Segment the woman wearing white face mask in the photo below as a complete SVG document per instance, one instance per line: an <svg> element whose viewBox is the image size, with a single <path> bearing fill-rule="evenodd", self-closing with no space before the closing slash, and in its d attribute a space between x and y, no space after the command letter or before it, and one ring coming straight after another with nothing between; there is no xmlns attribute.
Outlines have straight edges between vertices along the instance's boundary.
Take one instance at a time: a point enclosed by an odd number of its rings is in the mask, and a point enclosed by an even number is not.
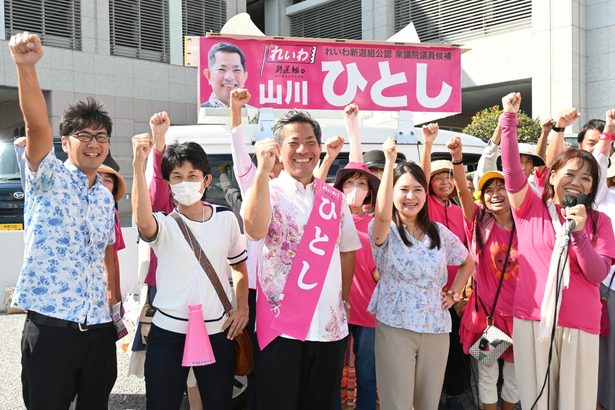
<svg viewBox="0 0 615 410"><path fill-rule="evenodd" d="M355 363L357 382L357 409L376 409L376 380L374 347L375 335L375 317L366 311L379 275L372 255L368 232L368 226L373 218L372 214L380 181L362 162L350 162L346 167L337 171L334 187L344 192L347 201L362 245L361 249L355 252L355 270L349 300L344 302L349 312L349 331L352 335L354 342Z"/></svg>
<svg viewBox="0 0 615 410"><path fill-rule="evenodd" d="M152 305L157 308L147 342L147 354L145 364L147 409L176 409L180 407L189 369L182 361L188 326L188 306L201 305L205 328L211 343L215 363L204 365L192 364L204 406L209 409L228 409L232 407L232 395L235 358L235 343L232 339L242 331L248 321L248 297L245 240L240 232L237 220L229 209L201 202L202 195L211 181L211 173L205 152L197 143L174 144L166 148L162 161L162 176L168 183L178 206L171 214L153 213L144 173L144 164L153 144L148 134L133 137L134 175L132 201L134 216L141 238L150 243L158 258L158 267L156 272L157 292ZM192 233L211 264L228 298L237 301L236 307L226 317L223 305L210 280L195 255L195 244L186 240L176 219L177 215ZM232 297L228 276L229 265L232 272L236 298Z"/></svg>

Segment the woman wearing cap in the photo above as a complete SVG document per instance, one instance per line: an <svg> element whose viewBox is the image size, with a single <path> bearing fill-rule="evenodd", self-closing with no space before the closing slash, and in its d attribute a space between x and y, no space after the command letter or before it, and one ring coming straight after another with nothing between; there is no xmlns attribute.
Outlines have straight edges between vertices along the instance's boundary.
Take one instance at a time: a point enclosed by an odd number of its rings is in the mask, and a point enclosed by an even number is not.
<svg viewBox="0 0 615 410"><path fill-rule="evenodd" d="M368 168L361 160L361 147L358 122L358 115L359 107L355 104L350 104L344 109L346 126L349 137L349 157L350 161L344 168L337 170L334 186L345 194L362 245L361 249L355 252L355 269L348 303L349 309L349 330L353 339L353 350L355 357L355 363L357 383L357 392L356 409L376 409L376 375L374 345L375 341L375 318L366 310L374 290L379 275L372 254L368 232L368 225L373 219L373 213L380 180ZM340 401L336 408L342 408Z"/></svg>
<svg viewBox="0 0 615 410"><path fill-rule="evenodd" d="M378 193L374 219L369 228L373 254L381 276L370 302L369 311L376 316L376 355L377 381L381 408L389 410L414 408L418 410L438 408L447 360L451 320L448 312L470 276L473 266L471 257L460 239L444 226L430 219L427 202L427 183L423 171L415 163L403 162L394 168L396 149L394 139L389 139L382 145L386 156L385 170ZM441 292L447 280L447 265L460 266L448 293Z"/></svg>
<svg viewBox="0 0 615 410"><path fill-rule="evenodd" d="M426 176L429 189L428 202L429 215L431 220L441 223L456 235L467 248L467 241L461 208L450 200L457 195L452 179L453 165L452 161L443 160L431 161L431 153L433 144L439 132L438 124L433 123L423 126L422 131L424 148L421 154L421 166ZM452 323L452 331L450 335L450 347L445 378L447 409L461 409L462 405L458 397L464 392L469 375L469 358L463 352L459 336L459 327L460 319L455 309L451 307L450 312ZM458 268L454 266L448 266L448 279L443 289L446 293L450 290L453 281L457 274ZM454 298L458 301L455 307L462 307L461 294L453 294Z"/></svg>
<svg viewBox="0 0 615 410"><path fill-rule="evenodd" d="M462 143L458 137L453 137L447 145L455 166L453 174L463 211L476 267L473 286L474 290L465 308L460 327L460 336L464 351L467 355L471 346L479 339L487 324L487 318L496 306L493 316L489 319L496 327L512 337L513 322L512 309L518 273L517 237L514 227L514 222L504 183L504 175L499 171L488 171L479 179L480 205L475 203L469 191L463 189L465 184L464 169L461 162L462 154ZM479 378L479 397L485 410L496 410L498 406L498 394L497 385L499 374L499 365L487 366L482 362L478 362ZM502 394L502 410L512 410L519 399L516 383L512 349L508 348L501 357L504 361Z"/></svg>
<svg viewBox="0 0 615 410"><path fill-rule="evenodd" d="M355 270L349 298L349 329L354 341L353 350L356 358L355 362L357 381L357 409L376 409L376 375L374 350L375 332L375 317L366 311L375 287L378 274L371 250L368 232L368 226L373 218L371 214L375 205L376 195L380 181L369 170L362 162L350 162L336 173L334 187L343 192L349 205L357 231L361 240L362 248L355 252Z"/></svg>
<svg viewBox="0 0 615 410"><path fill-rule="evenodd" d="M558 155L552 165L542 199L528 187L527 179L520 166L516 129L516 118L521 100L520 93L510 93L502 98L504 110L502 121L502 160L506 186L519 238L519 277L513 306L514 354L517 362L516 373L522 407L526 409L595 409L598 386L598 352L601 308L598 284L607 276L615 254L613 230L607 216L593 209L599 175L598 165L591 154L573 147ZM557 120L555 133L561 132L579 118L576 109L563 111ZM562 207L567 196L581 196L586 196L584 203Z"/></svg>

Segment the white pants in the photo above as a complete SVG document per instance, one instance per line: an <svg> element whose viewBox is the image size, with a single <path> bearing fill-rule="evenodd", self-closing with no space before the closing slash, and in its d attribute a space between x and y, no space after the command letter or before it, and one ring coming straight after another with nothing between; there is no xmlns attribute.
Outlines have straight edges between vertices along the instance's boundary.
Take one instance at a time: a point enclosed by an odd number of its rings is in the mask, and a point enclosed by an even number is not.
<svg viewBox="0 0 615 410"><path fill-rule="evenodd" d="M493 404L498 402L497 384L499 376L499 366L497 363L492 366L487 366L481 362L478 362L478 373L479 395L481 403L488 404ZM515 368L514 364L505 361L503 368L503 384L501 394L502 400L511 403L515 403L519 401L519 394L516 381Z"/></svg>
<svg viewBox="0 0 615 410"><path fill-rule="evenodd" d="M515 367L522 408L530 409L537 398L544 383L546 372L550 367L550 377L542 395L535 408L537 410L560 410L595 409L597 400L598 372L598 358L599 336L576 329L557 326L555 334L551 364L549 368L548 361L549 341L538 343L537 338L539 322L523 320L515 318L513 324ZM547 405L547 396L551 399Z"/></svg>

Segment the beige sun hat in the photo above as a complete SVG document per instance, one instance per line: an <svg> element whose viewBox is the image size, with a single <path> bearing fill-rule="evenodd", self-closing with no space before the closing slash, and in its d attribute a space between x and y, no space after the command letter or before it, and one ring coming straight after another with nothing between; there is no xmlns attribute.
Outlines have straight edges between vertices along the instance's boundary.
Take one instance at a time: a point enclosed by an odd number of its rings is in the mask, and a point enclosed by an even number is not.
<svg viewBox="0 0 615 410"><path fill-rule="evenodd" d="M443 171L448 171L446 172L452 173L453 171L453 165L451 161L447 160L437 160L431 162L431 176Z"/></svg>
<svg viewBox="0 0 615 410"><path fill-rule="evenodd" d="M126 184L125 180L121 174L112 168L106 165L101 164L97 170L98 173L107 173L116 176L117 182L117 186L115 190L114 198L115 202L119 202L124 195L126 191Z"/></svg>
<svg viewBox="0 0 615 410"><path fill-rule="evenodd" d="M431 162L431 169L430 180L435 175L442 172L446 172L450 174L452 179L453 166L452 162L448 160L437 160ZM457 196L457 190L453 182L453 189L448 198L452 198ZM431 181L429 189L430 193L433 193L431 189Z"/></svg>

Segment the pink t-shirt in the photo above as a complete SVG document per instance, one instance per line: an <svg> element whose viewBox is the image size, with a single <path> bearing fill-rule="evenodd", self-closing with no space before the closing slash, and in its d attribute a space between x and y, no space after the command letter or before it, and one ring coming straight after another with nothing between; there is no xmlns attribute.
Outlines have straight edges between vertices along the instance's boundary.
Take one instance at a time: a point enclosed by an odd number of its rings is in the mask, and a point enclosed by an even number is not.
<svg viewBox="0 0 615 410"><path fill-rule="evenodd" d="M518 235L522 240L519 244L519 263L520 275L515 296L513 316L525 320L540 320L540 310L548 275L550 262L555 240L555 232L546 204L530 188L521 207L514 212ZM559 326L583 330L592 334L599 334L601 309L599 290L599 282L595 283L588 281L584 275L578 262L572 243L569 251L570 281L569 289L563 289L561 306L558 319ZM609 218L601 212L592 211L592 215L596 218L596 239L593 247L596 253L611 258L615 258L615 239ZM584 229L588 236L592 238L593 225L589 217ZM564 219L561 215L558 208L558 215L562 224Z"/></svg>
<svg viewBox="0 0 615 410"><path fill-rule="evenodd" d="M429 216L432 221L439 222L445 226L457 236L467 248L468 243L465 232L463 212L459 206L449 201L449 206L444 205L431 194L428 197ZM456 266L448 266L448 279L445 287L449 288L454 280L459 268Z"/></svg>
<svg viewBox="0 0 615 410"><path fill-rule="evenodd" d="M349 323L361 326L375 328L375 317L367 311L367 308L375 288L376 284L373 278L372 273L376 267L372 253L369 235L368 234L368 226L373 217L370 215L353 215L353 219L358 233L362 248L355 251L355 268L349 300L351 307L350 312Z"/></svg>
<svg viewBox="0 0 615 410"><path fill-rule="evenodd" d="M476 265L475 278L479 297L489 312L491 311L507 252L511 232L504 229L495 222L488 239L480 250L477 249L478 260ZM502 286L496 306L496 314L512 318L513 305L517 281L519 277L519 258L517 232L514 232L510 254L504 275ZM473 224L468 222L468 238L473 239ZM480 205L475 205L475 212L480 212Z"/></svg>
<svg viewBox="0 0 615 410"><path fill-rule="evenodd" d="M491 233L481 250L477 250L478 258L475 274L475 289L464 309L459 332L464 352L469 355L469 349L478 339L486 327L486 315L491 312L508 247L511 232L505 230L494 222ZM513 236L510 254L504 275L504 279L498 299L494 316L494 325L507 334L512 337L513 323L512 312L517 280L519 276L518 258L519 260L517 235L515 230ZM514 362L513 351L509 347L500 358L508 362ZM473 238L473 223L466 220L467 234L471 245ZM482 206L475 204L475 213L481 212ZM477 293L480 297L481 304L476 301ZM477 313L472 310L479 310Z"/></svg>

